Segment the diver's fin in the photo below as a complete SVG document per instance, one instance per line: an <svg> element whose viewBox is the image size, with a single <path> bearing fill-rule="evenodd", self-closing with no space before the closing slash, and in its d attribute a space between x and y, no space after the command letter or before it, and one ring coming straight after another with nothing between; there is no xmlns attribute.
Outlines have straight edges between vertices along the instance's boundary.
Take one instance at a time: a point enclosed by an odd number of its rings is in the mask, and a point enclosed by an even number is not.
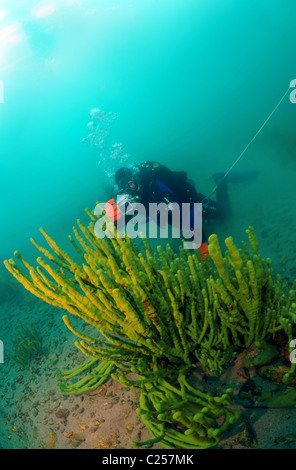
<svg viewBox="0 0 296 470"><path fill-rule="evenodd" d="M259 172L260 171L231 171L227 176L228 181L232 183L238 183L245 182L253 180L258 176Z"/></svg>
<svg viewBox="0 0 296 470"><path fill-rule="evenodd" d="M240 171L242 172L236 171L230 171L227 175L227 181L231 183L238 183L250 181L254 179L258 176L259 172L260 171ZM216 184L219 184L220 180L224 179L224 174L222 173L216 173L212 176Z"/></svg>

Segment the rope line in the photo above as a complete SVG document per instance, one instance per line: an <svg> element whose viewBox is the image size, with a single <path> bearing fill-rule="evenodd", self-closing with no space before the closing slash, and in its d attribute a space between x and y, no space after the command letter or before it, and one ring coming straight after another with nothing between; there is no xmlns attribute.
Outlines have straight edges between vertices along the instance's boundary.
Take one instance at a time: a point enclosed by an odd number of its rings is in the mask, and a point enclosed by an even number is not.
<svg viewBox="0 0 296 470"><path fill-rule="evenodd" d="M215 192L217 188L221 183L227 176L243 156L252 143L263 129L267 123L273 115L284 99L290 90L290 85L287 90L277 104L273 110L266 119L262 125L244 149L231 166L227 171L209 194L209 195L205 197L203 201L208 201L211 195Z"/></svg>

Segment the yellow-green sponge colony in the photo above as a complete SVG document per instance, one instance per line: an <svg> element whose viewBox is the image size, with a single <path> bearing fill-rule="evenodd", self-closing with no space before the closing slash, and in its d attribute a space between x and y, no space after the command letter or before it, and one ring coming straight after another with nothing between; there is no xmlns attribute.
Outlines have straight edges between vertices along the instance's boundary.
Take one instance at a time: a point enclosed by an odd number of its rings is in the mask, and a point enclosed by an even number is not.
<svg viewBox="0 0 296 470"><path fill-rule="evenodd" d="M46 302L61 308L78 317L92 327L93 333L89 335L75 328L67 315L63 317L65 324L80 339L74 344L90 359L73 370L59 373L59 388L62 393L77 394L96 388L111 376L123 384L140 390L140 405L137 411L153 436L149 443L158 442L165 448L207 448L217 444L223 431L238 419L238 414L229 407L232 400L232 390L228 389L222 397L213 397L189 386L186 378L198 361L212 375L219 375L237 352L253 343L260 344L283 327L291 339L296 297L294 284L287 298L282 294L280 277L273 281L271 262L260 257L254 230L250 227L247 232L251 250L244 242L239 250L230 237L226 241L227 251L223 257L216 234L209 238L209 258L203 264L198 251L194 254L181 248L178 256L168 244L165 250L160 247L154 253L144 238L142 251L128 237L96 238L94 234L95 215L87 211L92 221L88 228L79 221L70 240L76 252L71 258L41 229L51 251L31 241L46 259L38 257L38 268L31 267L17 251L14 256L23 264L23 269L13 260L5 261L6 268L32 293ZM128 379L129 373L137 374L137 380ZM78 254L83 259L81 264L76 259Z"/></svg>

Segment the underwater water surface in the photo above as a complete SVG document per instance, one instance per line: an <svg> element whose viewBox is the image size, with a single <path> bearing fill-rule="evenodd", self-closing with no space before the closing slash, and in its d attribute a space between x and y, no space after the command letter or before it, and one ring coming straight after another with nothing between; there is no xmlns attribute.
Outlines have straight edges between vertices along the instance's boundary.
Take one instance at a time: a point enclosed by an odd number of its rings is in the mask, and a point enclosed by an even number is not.
<svg viewBox="0 0 296 470"><path fill-rule="evenodd" d="M292 99L290 83L296 78L295 47L295 3L260 0L245 3L232 0L72 0L34 1L0 0L0 201L1 206L0 271L0 449L34 448L133 448L132 441L151 439L147 429L136 416L139 397L136 390L128 389L113 379L95 390L81 395L63 395L57 387L56 369L69 369L85 362L84 356L74 345L75 337L61 320L66 311L39 300L12 277L3 264L17 249L33 267L39 254L30 241L31 236L43 246L40 226L66 251L72 250L68 237L78 218L88 223L84 208L94 209L98 201L106 202L111 198L115 172L121 167L154 160L176 171L185 171L199 193L210 195L215 186L213 174L226 172L235 164L228 185L233 215L226 221L212 221L206 228L207 235L216 232L221 242L231 235L237 245L247 240L245 229L254 226L263 258L271 258L274 272L281 276L283 292L287 293L296 278L296 220L295 199L296 163L296 105ZM241 420L233 433L229 432L217 447L296 448L295 404L261 411L252 421L247 403L244 418L255 430L256 439L234 443L245 421ZM269 390L240 364L235 365L241 372L230 372L220 380L208 376L208 393L237 386L239 392L249 379L253 388L261 389L256 396ZM168 240L150 240L154 251L159 243L164 246ZM177 251L181 241L170 240ZM163 448L159 442L153 448Z"/></svg>

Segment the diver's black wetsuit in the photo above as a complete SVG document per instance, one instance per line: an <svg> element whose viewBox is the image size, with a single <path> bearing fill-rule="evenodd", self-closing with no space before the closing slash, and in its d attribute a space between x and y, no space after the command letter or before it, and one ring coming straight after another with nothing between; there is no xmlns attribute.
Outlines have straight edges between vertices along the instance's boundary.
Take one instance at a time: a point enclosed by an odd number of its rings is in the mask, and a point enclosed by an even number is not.
<svg viewBox="0 0 296 470"><path fill-rule="evenodd" d="M203 203L203 223L212 219L220 220L224 220L231 214L231 209L227 185L227 179L224 179L218 186L216 190L216 195L217 201L208 198L204 195L197 192L193 184L188 181L186 172L173 171L163 165L156 162L146 161L137 166L137 173L133 175L131 170L124 168L119 169L114 177L119 191L124 192L133 196L138 195L141 203L148 209L150 203L175 202L180 205L183 203L191 203L193 208L194 203ZM203 241L205 241L205 236L203 232Z"/></svg>

